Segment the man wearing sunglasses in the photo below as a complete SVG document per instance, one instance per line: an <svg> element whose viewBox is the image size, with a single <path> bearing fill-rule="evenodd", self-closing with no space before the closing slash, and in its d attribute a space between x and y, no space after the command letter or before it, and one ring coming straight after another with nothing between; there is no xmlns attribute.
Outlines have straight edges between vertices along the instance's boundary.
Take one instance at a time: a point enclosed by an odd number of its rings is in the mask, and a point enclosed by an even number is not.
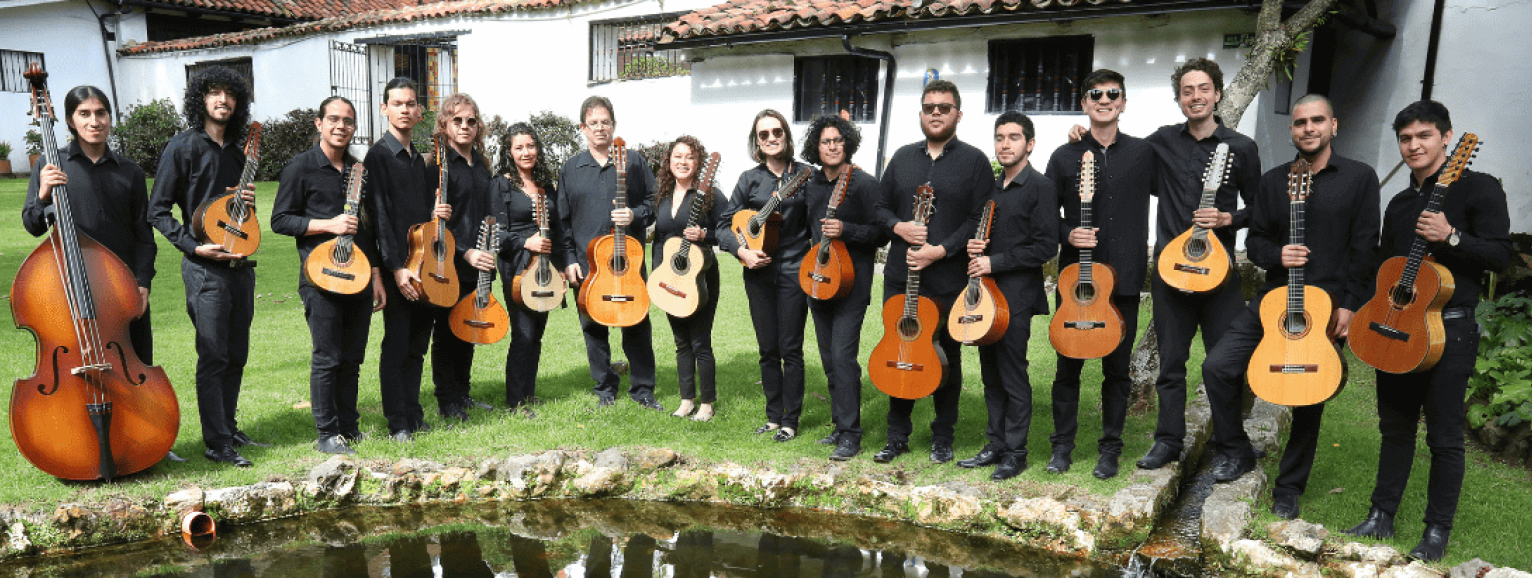
<svg viewBox="0 0 1532 578"><path fill-rule="evenodd" d="M942 312L949 309L968 281L966 243L972 237L995 182L992 169L985 152L956 138L957 126L962 117L960 90L950 81L938 80L925 85L919 115L925 139L899 148L890 160L881 179L881 197L875 210L875 222L892 232L892 243L885 269L884 299L905 292L908 270L923 270L919 292L935 301ZM936 416L932 423L931 460L940 464L954 459L952 446L962 384L961 347L944 329L935 332L947 360L946 378L932 395ZM874 462L887 463L907 452L915 400L891 398L888 416L888 438L886 446L874 456ZM915 190L926 183L934 189L936 210L926 226L912 222Z"/></svg>

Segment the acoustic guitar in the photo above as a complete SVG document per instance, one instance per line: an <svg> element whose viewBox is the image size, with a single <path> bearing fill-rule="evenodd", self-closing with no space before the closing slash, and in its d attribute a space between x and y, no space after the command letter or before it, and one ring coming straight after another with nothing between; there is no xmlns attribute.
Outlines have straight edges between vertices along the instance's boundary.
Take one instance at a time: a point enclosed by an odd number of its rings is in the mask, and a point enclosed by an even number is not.
<svg viewBox="0 0 1532 578"><path fill-rule="evenodd" d="M935 345L934 339L941 317L938 307L931 299L919 294L921 270L909 269L905 294L892 296L885 302L882 313L884 336L872 351L867 366L869 378L879 390L890 396L905 399L919 399L929 395L941 385L946 370L947 360L943 351ZM925 224L933 210L934 194L929 184L920 186L916 192L912 221L921 225Z"/></svg>
<svg viewBox="0 0 1532 578"><path fill-rule="evenodd" d="M457 303L459 295L459 281L453 260L455 256L455 240L444 219L434 217L429 221L414 225L409 229L409 241L410 251L405 267L416 273L419 279L415 284L424 301L438 307L452 307ZM435 155L439 169L439 184L436 194L436 205L442 204L448 185L447 141L443 135L437 135L435 145Z"/></svg>
<svg viewBox="0 0 1532 578"><path fill-rule="evenodd" d="M1349 340L1353 353L1365 363L1381 371L1398 374L1430 370L1439 362L1445 347L1445 332L1441 311L1455 291L1455 281L1449 269L1432 261L1425 239L1417 236L1413 241L1409 255L1392 257L1383 263L1378 273L1375 294L1352 318ZM1437 181L1425 208L1428 212L1440 212L1447 188L1460 177L1476 152L1480 140L1474 133L1465 133Z"/></svg>
<svg viewBox="0 0 1532 578"><path fill-rule="evenodd" d="M1288 286L1269 291L1262 300L1259 312L1265 334L1253 353L1247 369L1247 378L1254 394L1270 403L1289 406L1306 406L1325 402L1337 395L1345 385L1346 366L1337 346L1326 334L1334 308L1331 298L1322 288L1304 285L1304 267L1288 268ZM1312 175L1308 161L1300 160L1292 164L1288 187L1290 228L1290 245L1304 245L1304 219L1306 200L1311 191Z"/></svg>
<svg viewBox="0 0 1532 578"><path fill-rule="evenodd" d="M371 266L368 257L355 247L353 234L338 236L319 245L306 258L303 271L309 283L323 290L339 294L356 294L366 289L371 281ZM365 172L362 162L353 163L347 174L345 183L346 197L344 214L353 217L358 215Z"/></svg>
<svg viewBox="0 0 1532 578"><path fill-rule="evenodd" d="M511 326L507 312L495 297L492 290L493 268L489 271L479 271L477 289L460 300L449 313L449 325L454 335L465 342L480 344L493 344L504 338ZM498 254L500 239L495 217L489 215L482 223L477 249L492 255Z"/></svg>
<svg viewBox="0 0 1532 578"><path fill-rule="evenodd" d="M781 216L776 210L780 203L792 197L808 181L813 171L806 168L796 173L772 195L759 211L751 210L739 210L732 219L731 228L741 247L764 252L769 256L775 255L778 245Z"/></svg>
<svg viewBox="0 0 1532 578"><path fill-rule="evenodd" d="M1126 335L1123 317L1111 300L1116 284L1114 268L1104 263L1093 263L1093 251L1087 248L1079 250L1079 261L1064 268L1059 274L1056 287L1062 298L1049 326L1049 340L1061 356L1077 359L1095 359L1104 357L1117 349ZM1080 228L1092 229L1092 207L1096 169L1093 152L1087 150L1082 156L1079 186L1080 212Z"/></svg>
<svg viewBox="0 0 1532 578"><path fill-rule="evenodd" d="M193 213L191 221L194 236L206 244L218 244L228 253L250 256L258 249L261 238L261 227L252 208L237 193L253 182L260 160L259 147L262 127L260 122L252 122L249 127L244 148L245 162L241 176L236 186L228 189L229 193L205 201Z"/></svg>
<svg viewBox="0 0 1532 578"><path fill-rule="evenodd" d="M706 250L688 240L682 234L667 239L661 249L661 256L648 278L647 289L652 302L662 310L678 319L692 316L708 298L710 289L699 277L701 273L714 265L712 251ZM713 152L705 162L696 188L697 194L691 205L687 228L695 227L713 200L713 181L720 159L719 153Z"/></svg>
<svg viewBox="0 0 1532 578"><path fill-rule="evenodd" d="M608 327L626 327L636 325L648 315L649 297L641 271L643 260L643 244L626 233L626 226L614 226L611 234L595 238L588 245L587 254L590 261L590 273L581 286L577 298L579 309L593 320ZM620 137L614 141L611 152L617 171L614 207L619 210L626 208L626 186L625 182L626 156L625 142Z"/></svg>
<svg viewBox="0 0 1532 578"><path fill-rule="evenodd" d="M949 312L947 320L947 328L951 337L964 345L988 345L1001 339L1007 330L1010 320L1009 306L991 276L970 276L968 285ZM975 240L988 241L991 235L997 204L990 200L985 206L980 219Z"/></svg>
<svg viewBox="0 0 1532 578"><path fill-rule="evenodd" d="M549 256L541 253L532 253L527 267L513 278L511 293L514 303L530 311L541 312L550 311L562 305L568 289L568 281L556 271ZM539 228L539 235L545 239L550 238L550 217L546 199L546 192L539 187L534 191L533 198L534 218Z"/></svg>
<svg viewBox="0 0 1532 578"><path fill-rule="evenodd" d="M850 294L855 280L855 271L851 256L844 242L838 239L824 239L812 247L800 265L799 278L801 288L811 298L824 301L840 299ZM843 167L828 202L825 220L835 219L839 206L844 200L855 165L848 165Z"/></svg>
<svg viewBox="0 0 1532 578"><path fill-rule="evenodd" d="M1231 256L1216 236L1210 235L1210 230L1194 224L1191 228L1170 241L1157 257L1157 269L1164 282L1171 287L1187 293L1208 292L1222 286L1229 277L1232 266ZM1219 143L1204 174L1203 192L1199 209L1213 208L1217 191L1221 188L1229 170L1229 146Z"/></svg>

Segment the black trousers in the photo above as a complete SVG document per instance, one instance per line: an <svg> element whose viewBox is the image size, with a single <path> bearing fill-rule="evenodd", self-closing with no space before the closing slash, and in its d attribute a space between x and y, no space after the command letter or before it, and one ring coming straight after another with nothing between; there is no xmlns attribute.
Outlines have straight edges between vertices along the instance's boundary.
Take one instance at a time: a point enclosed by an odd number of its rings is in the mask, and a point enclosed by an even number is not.
<svg viewBox="0 0 1532 578"><path fill-rule="evenodd" d="M186 294L187 311L195 330L195 341L198 358L195 376L203 443L212 450L232 445L234 434L239 431L236 416L243 375L249 352L249 332L253 316L255 277L253 269L246 267L232 268L226 265L204 263L199 260L183 259L181 268Z"/></svg>
<svg viewBox="0 0 1532 578"><path fill-rule="evenodd" d="M435 314L431 346L432 374L435 395L437 399L439 412L445 413L464 406L465 399L470 397L472 368L475 344L460 339L452 332L450 321L451 308L434 308ZM460 293L459 300L476 291L479 271L472 267L459 262L457 269Z"/></svg>
<svg viewBox="0 0 1532 578"><path fill-rule="evenodd" d="M448 532L437 535L439 551L436 561L440 566L443 578L491 578L496 574L489 568L476 535L471 532Z"/></svg>
<svg viewBox="0 0 1532 578"><path fill-rule="evenodd" d="M1246 307L1236 273L1231 272L1236 278L1210 293L1188 294L1167 286L1157 274L1154 278L1152 287L1154 314L1153 321L1157 335L1161 367L1155 386L1158 394L1158 420L1154 442L1164 444L1178 452L1182 449L1185 435L1185 410L1187 394L1186 369L1191 341L1200 328L1205 351L1212 351L1230 323Z"/></svg>
<svg viewBox="0 0 1532 578"><path fill-rule="evenodd" d="M1100 360L1103 376L1101 393L1102 415L1102 433L1097 445L1099 455L1120 455L1123 447L1122 437L1131 385L1129 364L1138 327L1138 315L1141 298L1135 295L1113 295L1110 299L1123 318L1124 339L1114 351ZM1052 446L1073 449L1078 428L1078 413L1081 385L1080 376L1086 361L1058 355L1056 365L1056 374L1052 386L1052 412L1055 432L1049 437ZM1062 301L1062 293L1057 298Z"/></svg>
<svg viewBox="0 0 1532 578"><path fill-rule="evenodd" d="M430 343L437 308L425 304L407 301L400 292L390 273L384 272L391 277L383 281L387 290L386 305L383 311L384 330L379 357L379 373L382 404L390 432L418 429L425 420L419 397L424 358Z"/></svg>
<svg viewBox="0 0 1532 578"><path fill-rule="evenodd" d="M508 283L505 287L504 302L512 322L511 340L506 359L506 407L515 407L534 396L542 348L542 342L548 319L548 312L535 312L515 305L510 292L511 287Z"/></svg>
<svg viewBox="0 0 1532 578"><path fill-rule="evenodd" d="M632 326L621 328L622 347L630 367L629 397L635 399L644 396L652 396L655 388L655 359L652 338L652 322L650 316L646 316L642 321ZM595 321L582 313L580 320L591 377L595 381L594 394L603 397L615 397L621 377L611 368L610 328ZM577 286L570 290L578 290Z"/></svg>
<svg viewBox="0 0 1532 578"><path fill-rule="evenodd" d="M342 295L324 291L304 283L298 290L304 305L304 313L312 338L310 381L311 409L319 438L359 432L357 402L360 366L364 363L372 311L371 289L352 295Z"/></svg>
<svg viewBox="0 0 1532 578"><path fill-rule="evenodd" d="M1264 334L1259 312L1259 300L1255 300L1233 320L1217 344L1206 356L1202 368L1210 406L1213 427L1212 448L1218 454L1230 459L1254 460L1254 449L1244 428L1244 405L1245 377L1249 362ZM1304 494L1316 455L1324 408L1323 403L1309 406L1292 407L1292 422L1273 491L1273 495L1299 495Z"/></svg>
<svg viewBox="0 0 1532 578"><path fill-rule="evenodd" d="M707 298L690 317L682 318L666 315L673 333L676 355L679 394L682 399L695 400L699 403L712 403L716 401L716 363L712 345L712 334L719 300L720 276L715 265L700 273L699 280L706 288L704 292Z"/></svg>
<svg viewBox="0 0 1532 578"><path fill-rule="evenodd" d="M130 341L140 361L147 365L153 365L153 333L151 320L152 316L152 305L145 310L142 316L129 322L128 328Z"/></svg>
<svg viewBox="0 0 1532 578"><path fill-rule="evenodd" d="M1027 452L1028 437L1032 416L1032 390L1028 372L1027 348L1031 333L1031 313L1013 313L1006 332L998 342L978 347L988 420L985 433L989 445L1009 454L1025 456Z"/></svg>
<svg viewBox="0 0 1532 578"><path fill-rule="evenodd" d="M512 554L512 564L516 576L528 578L553 578L554 574L549 567L546 546L539 540L522 537L511 533L505 539L510 542Z"/></svg>
<svg viewBox="0 0 1532 578"><path fill-rule="evenodd" d="M713 574L714 561L719 558L714 550L714 533L709 531L687 530L679 534L673 554L666 557L673 561L674 573L675 578L710 578Z"/></svg>
<svg viewBox="0 0 1532 578"><path fill-rule="evenodd" d="M861 334L867 309L869 305L874 265L872 256L853 255L855 277L850 294L839 300L826 301L809 299L808 305L816 328L816 340L827 382L835 433L860 441L863 433L861 424L862 372L860 353Z"/></svg>
<svg viewBox="0 0 1532 578"><path fill-rule="evenodd" d="M1426 440L1431 456L1424 522L1452 528L1460 495L1465 466L1464 447L1465 416L1464 401L1468 379L1474 370L1480 335L1476 322L1470 317L1445 321L1446 346L1440 361L1429 371L1398 375L1377 371L1379 425L1381 442L1376 485L1371 497L1372 506L1391 513L1396 513L1409 478L1414 458L1416 434L1422 412L1426 423Z"/></svg>
<svg viewBox="0 0 1532 578"><path fill-rule="evenodd" d="M960 294L944 295L925 295L937 303L939 314L939 324L936 330L936 344L943 354L947 363L943 381L930 397L934 403L935 417L931 423L933 443L941 441L951 444L955 438L955 425L959 416L959 404L963 380L961 344L952 339L945 326L947 312ZM887 417L889 442L908 443L913 429L911 418L916 401L891 397ZM896 294L903 294L906 290L904 279L895 282L885 279L884 301Z"/></svg>
<svg viewBox="0 0 1532 578"><path fill-rule="evenodd" d="M767 421L797 430L805 389L805 370L803 352L804 335L807 319L808 298L798 283L796 271L802 259L785 258L780 255L759 270L744 270L743 277L758 346L762 388L765 396Z"/></svg>

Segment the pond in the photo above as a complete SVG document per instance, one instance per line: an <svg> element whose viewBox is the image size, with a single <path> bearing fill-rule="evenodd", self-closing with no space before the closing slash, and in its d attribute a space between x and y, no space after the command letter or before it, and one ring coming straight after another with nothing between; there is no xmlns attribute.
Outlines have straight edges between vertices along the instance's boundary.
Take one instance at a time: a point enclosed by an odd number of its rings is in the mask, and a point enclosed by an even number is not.
<svg viewBox="0 0 1532 578"><path fill-rule="evenodd" d="M547 500L543 501L356 508L223 529L215 542L197 550L177 540L165 539L0 563L0 575L34 578L157 576L237 578L257 577L396 578L433 577L689 577L995 577L1068 576L1088 578L1121 576L1122 569L1105 563L1060 558L999 540L924 528L900 522L798 509L767 510L707 504L677 504L611 500Z"/></svg>

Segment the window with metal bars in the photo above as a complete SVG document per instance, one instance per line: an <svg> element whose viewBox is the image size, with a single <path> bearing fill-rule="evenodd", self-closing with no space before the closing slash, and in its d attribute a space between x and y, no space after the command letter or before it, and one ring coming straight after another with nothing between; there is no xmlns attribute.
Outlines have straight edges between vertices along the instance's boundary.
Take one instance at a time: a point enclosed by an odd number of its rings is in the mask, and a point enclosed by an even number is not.
<svg viewBox="0 0 1532 578"><path fill-rule="evenodd" d="M23 75L32 63L37 63L46 71L43 53L6 50L0 49L0 91L30 93L30 84Z"/></svg>
<svg viewBox="0 0 1532 578"><path fill-rule="evenodd" d="M839 54L838 56L801 57L794 59L794 122L807 122L820 115L832 115L845 111L853 122L875 122L878 91L879 59Z"/></svg>
<svg viewBox="0 0 1532 578"><path fill-rule="evenodd" d="M1078 84L1092 71L1094 38L1090 36L1071 36L1012 40L995 40L990 42L988 60L990 66L986 104L986 113L999 113L1012 110L1027 113L1081 113L1078 96Z"/></svg>
<svg viewBox="0 0 1532 578"><path fill-rule="evenodd" d="M253 76L252 59L248 57L231 59L204 61L186 65L186 73L188 82L199 72L213 66L222 66L231 70L245 81L250 92L251 103L255 101L255 86Z"/></svg>
<svg viewBox="0 0 1532 578"><path fill-rule="evenodd" d="M690 75L690 63L679 50L659 50L656 43L665 24L675 20L687 12L675 12L640 17L591 21L590 26L590 49L589 82L607 82L617 80L631 80Z"/></svg>
<svg viewBox="0 0 1532 578"><path fill-rule="evenodd" d="M417 97L424 109L428 111L434 111L438 109L441 102L456 92L457 82L455 50L456 50L455 38L448 43L438 42L430 44L402 44L394 46L394 66L395 76L410 78L415 81L420 88Z"/></svg>

